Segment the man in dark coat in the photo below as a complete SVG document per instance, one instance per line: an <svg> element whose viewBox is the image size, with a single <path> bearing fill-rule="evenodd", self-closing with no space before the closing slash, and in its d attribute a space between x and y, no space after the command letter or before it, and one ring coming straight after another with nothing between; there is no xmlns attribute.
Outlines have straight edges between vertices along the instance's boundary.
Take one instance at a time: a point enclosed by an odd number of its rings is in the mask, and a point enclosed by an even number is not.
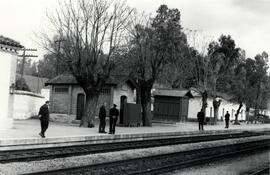
<svg viewBox="0 0 270 175"><path fill-rule="evenodd" d="M205 115L202 109L200 110L202 111L198 112L197 117L199 124L199 130L203 130L203 127Z"/></svg>
<svg viewBox="0 0 270 175"><path fill-rule="evenodd" d="M49 125L49 101L46 101L44 105L41 106L39 111L38 116L40 120L41 126L41 132L38 134L43 138L45 138L45 133Z"/></svg>
<svg viewBox="0 0 270 175"><path fill-rule="evenodd" d="M229 128L229 124L230 116L229 112L227 111L225 115L225 128Z"/></svg>
<svg viewBox="0 0 270 175"><path fill-rule="evenodd" d="M118 105L114 104L113 106L114 107L110 109L110 115L109 113L110 121L110 130L109 134L115 134L115 128L117 120L119 115L119 110L115 107Z"/></svg>
<svg viewBox="0 0 270 175"><path fill-rule="evenodd" d="M107 133L105 132L106 120L106 107L105 109L106 103L104 103L100 108L99 113L99 117L100 121L99 126L99 133Z"/></svg>

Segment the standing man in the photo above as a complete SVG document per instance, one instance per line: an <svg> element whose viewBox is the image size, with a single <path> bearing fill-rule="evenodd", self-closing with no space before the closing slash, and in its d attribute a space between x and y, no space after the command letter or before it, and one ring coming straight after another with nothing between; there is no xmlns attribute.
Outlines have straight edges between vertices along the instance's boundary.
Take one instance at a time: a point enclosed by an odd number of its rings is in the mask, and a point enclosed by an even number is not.
<svg viewBox="0 0 270 175"><path fill-rule="evenodd" d="M49 123L49 101L46 101L44 105L41 106L39 112L38 116L40 120L41 126L41 132L38 134L43 138L45 138L45 133L48 127Z"/></svg>
<svg viewBox="0 0 270 175"><path fill-rule="evenodd" d="M105 109L106 103L104 103L100 108L99 113L99 117L100 121L99 126L99 133L107 133L105 132L106 120L106 107Z"/></svg>
<svg viewBox="0 0 270 175"><path fill-rule="evenodd" d="M229 115L228 110L225 115L225 128L229 128L230 113Z"/></svg>
<svg viewBox="0 0 270 175"><path fill-rule="evenodd" d="M119 110L115 107L118 105L114 104L113 106L114 107L110 109L110 115L109 113L110 119L110 130L109 134L115 134L115 128L117 120L119 115Z"/></svg>
<svg viewBox="0 0 270 175"><path fill-rule="evenodd" d="M203 111L203 110L202 108L200 112L198 112L197 117L199 124L199 130L203 130L203 127L205 115Z"/></svg>

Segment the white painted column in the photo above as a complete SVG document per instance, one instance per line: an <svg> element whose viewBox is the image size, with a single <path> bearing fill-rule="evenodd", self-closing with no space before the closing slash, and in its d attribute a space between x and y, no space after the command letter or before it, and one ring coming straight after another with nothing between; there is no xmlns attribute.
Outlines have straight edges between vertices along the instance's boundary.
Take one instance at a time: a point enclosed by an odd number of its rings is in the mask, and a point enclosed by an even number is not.
<svg viewBox="0 0 270 175"><path fill-rule="evenodd" d="M13 94L10 94L10 87L12 83L15 83L16 67L17 61L17 57L15 53L7 52L0 50L0 129L5 129L12 128L13 126L13 119L12 115L13 111Z"/></svg>

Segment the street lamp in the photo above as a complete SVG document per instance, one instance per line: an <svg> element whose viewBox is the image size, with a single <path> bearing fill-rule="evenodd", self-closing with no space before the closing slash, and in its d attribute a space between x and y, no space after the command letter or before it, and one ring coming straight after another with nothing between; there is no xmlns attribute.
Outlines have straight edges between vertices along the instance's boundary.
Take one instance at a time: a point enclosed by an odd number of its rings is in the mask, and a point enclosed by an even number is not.
<svg viewBox="0 0 270 175"><path fill-rule="evenodd" d="M15 84L13 82L10 86L9 90L10 92L10 94L14 94L15 90Z"/></svg>

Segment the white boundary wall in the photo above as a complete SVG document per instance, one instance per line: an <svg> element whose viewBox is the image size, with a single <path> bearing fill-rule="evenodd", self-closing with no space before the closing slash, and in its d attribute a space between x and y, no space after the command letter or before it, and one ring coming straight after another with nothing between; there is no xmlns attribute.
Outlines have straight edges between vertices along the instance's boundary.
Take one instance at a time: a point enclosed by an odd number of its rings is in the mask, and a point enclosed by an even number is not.
<svg viewBox="0 0 270 175"><path fill-rule="evenodd" d="M24 91L15 91L14 97L13 116L14 119L27 119L38 114L40 106L41 107L45 102L46 100L47 99L42 96L41 95L30 92Z"/></svg>
<svg viewBox="0 0 270 175"><path fill-rule="evenodd" d="M221 104L219 108L219 115L218 119L220 120L222 116L224 120L224 116L226 113L226 111L228 111L230 115L230 120L234 120L236 112L239 106L239 104L230 102L224 99L221 99ZM197 97L193 98L190 98L189 101L188 118L197 118L197 114L201 109L202 104L201 99L201 97ZM214 117L213 104L213 99L211 98L207 100L208 105L206 109L206 117ZM246 119L246 115L245 111L246 107L247 106L243 105L238 116L238 120L244 120Z"/></svg>

